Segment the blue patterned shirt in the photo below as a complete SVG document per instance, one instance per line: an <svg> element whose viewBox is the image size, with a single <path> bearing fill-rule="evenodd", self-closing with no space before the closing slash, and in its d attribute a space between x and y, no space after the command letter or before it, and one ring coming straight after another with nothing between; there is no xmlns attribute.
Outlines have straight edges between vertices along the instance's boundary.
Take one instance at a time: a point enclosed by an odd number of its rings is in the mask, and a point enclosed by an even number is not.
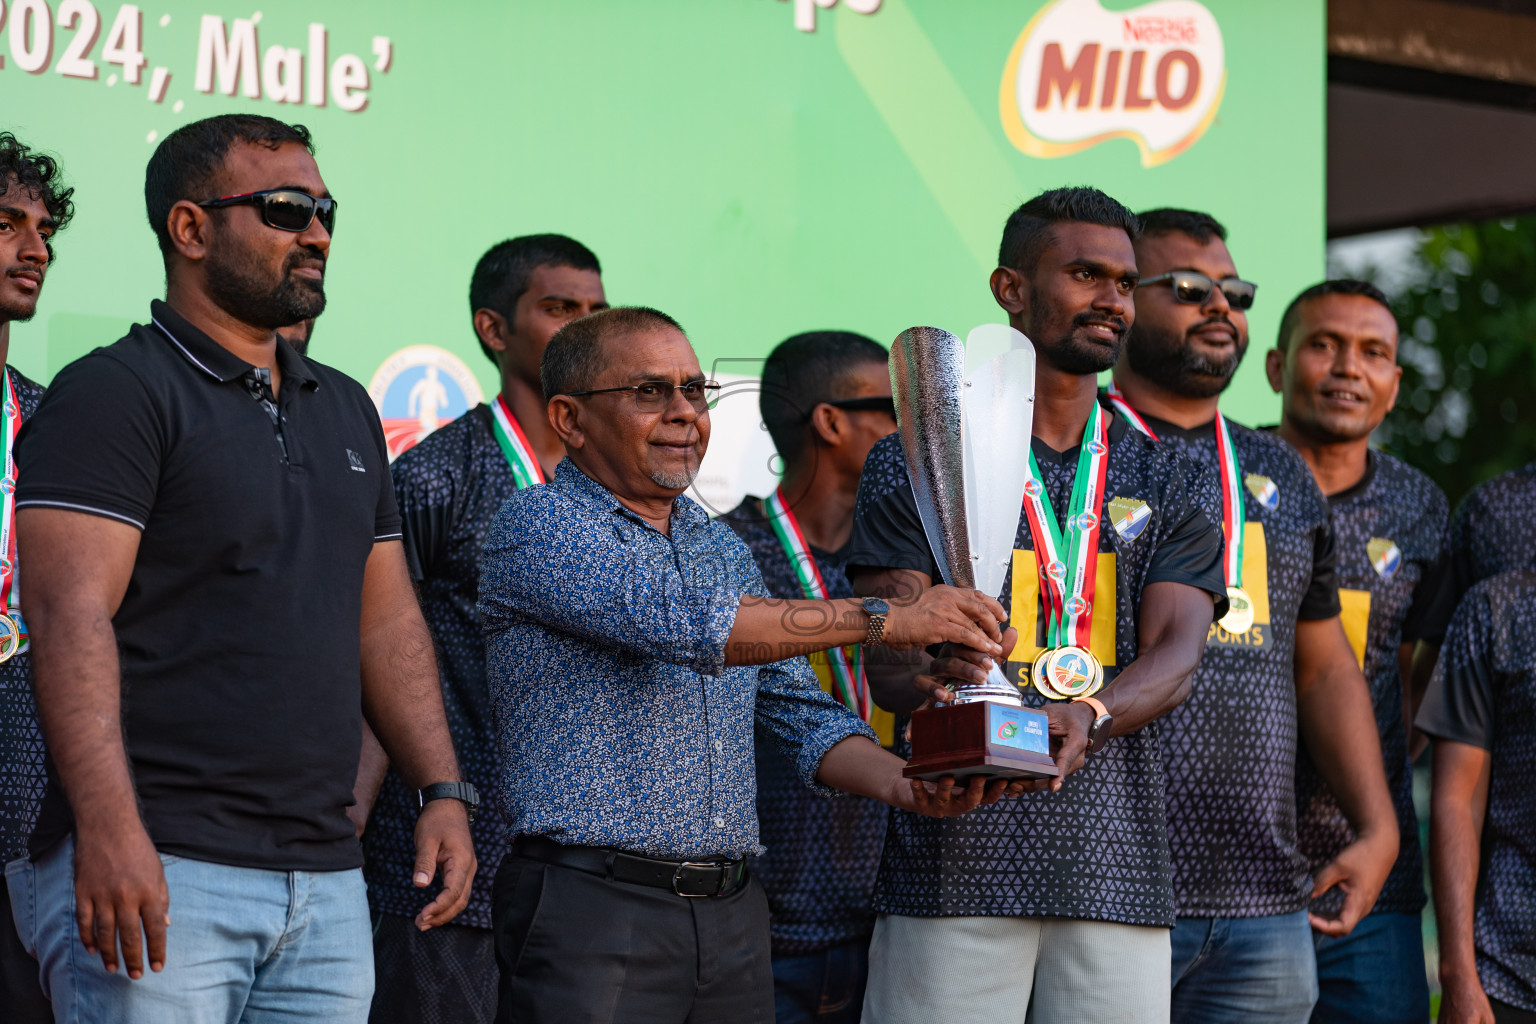
<svg viewBox="0 0 1536 1024"><path fill-rule="evenodd" d="M760 852L755 801L754 726L762 728L810 788L825 752L848 735L875 736L859 719L824 692L804 658L758 666L725 667L725 648L743 595L768 596L747 546L687 497L678 497L671 513L670 538L651 527L566 459L549 484L520 491L499 511L483 550L480 605L500 753L504 812L512 835L542 834L566 844L608 846L657 857L686 858L757 856Z"/></svg>

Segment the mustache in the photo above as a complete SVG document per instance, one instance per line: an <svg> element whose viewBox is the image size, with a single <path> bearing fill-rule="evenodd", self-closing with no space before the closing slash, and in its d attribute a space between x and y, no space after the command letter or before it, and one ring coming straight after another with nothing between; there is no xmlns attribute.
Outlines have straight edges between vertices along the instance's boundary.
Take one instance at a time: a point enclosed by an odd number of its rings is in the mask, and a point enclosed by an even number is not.
<svg viewBox="0 0 1536 1024"><path fill-rule="evenodd" d="M323 251L313 246L305 246L290 254L283 265L285 274L299 268L315 268L324 273L327 257Z"/></svg>
<svg viewBox="0 0 1536 1024"><path fill-rule="evenodd" d="M1189 328L1186 332L1186 338L1191 336L1208 325L1221 324L1227 326L1232 332L1235 340L1241 343L1243 339L1240 333L1229 317L1225 314L1218 314L1207 318Z"/></svg>
<svg viewBox="0 0 1536 1024"><path fill-rule="evenodd" d="M1092 312L1078 313L1073 319L1073 328L1077 328L1091 325L1108 325L1122 340L1126 335L1130 327L1123 317L1107 315Z"/></svg>
<svg viewBox="0 0 1536 1024"><path fill-rule="evenodd" d="M5 269L4 273L7 277L16 275L24 272L35 275L41 279L45 274L45 269L32 264L18 264Z"/></svg>

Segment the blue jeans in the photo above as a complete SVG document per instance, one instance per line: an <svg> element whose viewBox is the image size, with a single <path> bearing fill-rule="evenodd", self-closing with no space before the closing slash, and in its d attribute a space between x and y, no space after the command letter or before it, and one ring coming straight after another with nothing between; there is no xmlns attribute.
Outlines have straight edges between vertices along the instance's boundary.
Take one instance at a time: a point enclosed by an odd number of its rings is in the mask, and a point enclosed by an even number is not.
<svg viewBox="0 0 1536 1024"><path fill-rule="evenodd" d="M98 957L86 953L76 926L72 839L63 840L38 861L18 860L6 865L6 877L18 930L26 950L39 960L44 988L60 1024L267 1024L305 1020L366 1024L373 985L371 927L361 870L334 872L275 871L236 867L161 855L171 902L165 968L134 981L123 970L109 975Z"/></svg>
<svg viewBox="0 0 1536 1024"><path fill-rule="evenodd" d="M1316 936L1315 943L1320 997L1311 1017L1313 1024L1424 1024L1429 1018L1429 998L1420 914L1376 913L1363 918L1349 936L1338 938Z"/></svg>
<svg viewBox="0 0 1536 1024"><path fill-rule="evenodd" d="M1225 1024L1236 1021L1276 1024L1306 1024L1318 995L1316 956L1306 911L1292 914L1253 918L1179 918L1172 935L1172 982L1171 1019L1174 1024Z"/></svg>
<svg viewBox="0 0 1536 1024"><path fill-rule="evenodd" d="M774 955L771 960L774 985L775 1024L858 1024L861 1017L868 974L869 940L864 939L812 954L792 956Z"/></svg>

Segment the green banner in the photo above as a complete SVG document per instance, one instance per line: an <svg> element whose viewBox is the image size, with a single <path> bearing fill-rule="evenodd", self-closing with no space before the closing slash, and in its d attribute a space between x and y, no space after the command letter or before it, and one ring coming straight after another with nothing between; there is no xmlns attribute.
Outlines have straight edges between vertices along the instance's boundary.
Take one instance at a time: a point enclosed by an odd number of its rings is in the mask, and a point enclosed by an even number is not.
<svg viewBox="0 0 1536 1024"><path fill-rule="evenodd" d="M0 42L4 124L29 144L58 154L77 189L78 219L61 238L36 321L13 329L12 361L43 379L73 358L118 336L163 290L161 262L143 211L143 167L157 139L184 122L241 109L308 124L316 136L320 169L341 207L328 275L329 302L310 351L373 387L402 444L496 388L470 327L466 290L475 259L500 238L542 230L569 233L598 252L611 302L652 304L680 318L707 367L743 372L788 334L821 327L859 330L887 342L915 323L966 331L1001 317L986 287L1004 218L1016 204L1045 187L1094 183L1133 207L1192 205L1224 220L1241 274L1263 285L1251 320L1254 349L1223 406L1239 422L1272 422L1279 409L1260 372L1285 301L1324 269L1324 0L1158 0L1138 6L1083 0L470 0L450 4L271 1L258 10L171 0L149 7L98 0L5 0Z"/></svg>

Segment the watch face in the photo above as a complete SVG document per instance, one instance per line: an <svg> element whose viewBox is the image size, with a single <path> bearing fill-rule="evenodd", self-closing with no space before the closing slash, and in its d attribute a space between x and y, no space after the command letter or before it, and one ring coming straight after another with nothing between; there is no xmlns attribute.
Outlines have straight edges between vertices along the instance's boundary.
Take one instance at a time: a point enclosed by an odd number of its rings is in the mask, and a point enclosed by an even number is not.
<svg viewBox="0 0 1536 1024"><path fill-rule="evenodd" d="M862 603L863 610L872 615L881 615L888 614L890 607L887 601L876 597L865 597Z"/></svg>

